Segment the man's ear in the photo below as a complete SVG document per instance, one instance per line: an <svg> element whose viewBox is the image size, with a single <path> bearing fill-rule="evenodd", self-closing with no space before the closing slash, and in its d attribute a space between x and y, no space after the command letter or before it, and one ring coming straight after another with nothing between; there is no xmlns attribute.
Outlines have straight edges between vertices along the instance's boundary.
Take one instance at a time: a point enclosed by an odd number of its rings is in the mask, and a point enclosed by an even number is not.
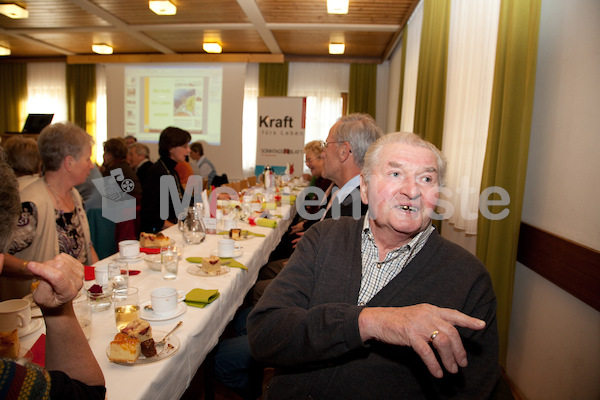
<svg viewBox="0 0 600 400"><path fill-rule="evenodd" d="M360 176L360 191L361 199L364 204L368 204L368 198L367 193L368 187L367 189L367 184L362 174Z"/></svg>
<svg viewBox="0 0 600 400"><path fill-rule="evenodd" d="M352 150L350 144L347 142L343 142L338 153L342 162L346 161L352 152Z"/></svg>

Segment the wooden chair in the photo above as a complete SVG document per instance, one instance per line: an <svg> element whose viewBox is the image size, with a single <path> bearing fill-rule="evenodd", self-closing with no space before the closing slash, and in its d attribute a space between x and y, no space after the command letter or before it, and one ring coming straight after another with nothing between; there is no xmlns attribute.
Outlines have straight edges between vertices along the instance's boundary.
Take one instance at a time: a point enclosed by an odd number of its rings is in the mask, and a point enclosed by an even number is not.
<svg viewBox="0 0 600 400"><path fill-rule="evenodd" d="M247 178L239 181L240 185L240 191L249 187L250 187L248 179Z"/></svg>
<svg viewBox="0 0 600 400"><path fill-rule="evenodd" d="M251 187L256 185L256 177L257 176L253 175L247 178L249 186Z"/></svg>

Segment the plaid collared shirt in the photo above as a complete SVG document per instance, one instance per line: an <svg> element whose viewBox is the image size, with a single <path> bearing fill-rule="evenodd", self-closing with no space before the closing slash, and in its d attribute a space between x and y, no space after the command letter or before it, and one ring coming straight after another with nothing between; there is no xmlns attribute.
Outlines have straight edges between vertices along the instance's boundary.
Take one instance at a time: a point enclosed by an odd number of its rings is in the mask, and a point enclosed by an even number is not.
<svg viewBox="0 0 600 400"><path fill-rule="evenodd" d="M416 255L423 247L431 234L435 228L431 225L427 228L415 236L408 244L390 251L382 262L379 262L379 256L377 247L372 233L370 227L368 212L364 220L361 244L362 262L362 273L361 286L358 298L358 305L363 306L367 303L405 267Z"/></svg>

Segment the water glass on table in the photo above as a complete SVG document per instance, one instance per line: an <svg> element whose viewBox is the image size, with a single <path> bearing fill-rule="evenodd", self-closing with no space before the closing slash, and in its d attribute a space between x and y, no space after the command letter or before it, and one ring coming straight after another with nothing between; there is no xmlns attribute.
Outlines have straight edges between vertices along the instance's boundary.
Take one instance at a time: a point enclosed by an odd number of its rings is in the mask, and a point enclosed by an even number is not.
<svg viewBox="0 0 600 400"><path fill-rule="evenodd" d="M108 266L108 279L112 286L114 296L118 296L127 290L128 286L129 269L127 262L113 261Z"/></svg>
<svg viewBox="0 0 600 400"><path fill-rule="evenodd" d="M130 287L124 292L123 291L119 297L115 296L113 300L116 324L118 331L122 330L128 323L139 318L140 313L138 288Z"/></svg>
<svg viewBox="0 0 600 400"><path fill-rule="evenodd" d="M90 299L86 296L80 296L72 301L74 311L79 324L83 331L87 340L89 340L91 336L92 329L91 325L92 321L92 309Z"/></svg>
<svg viewBox="0 0 600 400"><path fill-rule="evenodd" d="M172 280L177 278L179 258L180 248L176 245L170 245L161 247L161 266L162 278L165 280Z"/></svg>

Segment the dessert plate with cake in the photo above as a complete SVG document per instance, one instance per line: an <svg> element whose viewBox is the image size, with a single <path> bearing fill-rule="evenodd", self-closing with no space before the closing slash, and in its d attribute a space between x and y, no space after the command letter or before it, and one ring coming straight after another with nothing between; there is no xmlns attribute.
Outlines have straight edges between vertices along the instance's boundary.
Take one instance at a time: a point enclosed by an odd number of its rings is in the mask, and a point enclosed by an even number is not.
<svg viewBox="0 0 600 400"><path fill-rule="evenodd" d="M186 259L190 262L199 263L188 267L187 272L193 275L207 277L211 277L220 276L226 274L230 271L230 267L222 263L222 259L216 256L212 256L210 257L203 257L200 259L194 257Z"/></svg>
<svg viewBox="0 0 600 400"><path fill-rule="evenodd" d="M154 342L152 329L150 325L146 320L138 319L131 322L117 334L114 339L109 345L107 349L107 356L111 362L122 365L129 366L143 365L160 361L170 357L178 351L180 346L180 342L176 335L170 335L167 339L165 344L157 347ZM158 337L163 337L167 335L167 332L155 331Z"/></svg>

